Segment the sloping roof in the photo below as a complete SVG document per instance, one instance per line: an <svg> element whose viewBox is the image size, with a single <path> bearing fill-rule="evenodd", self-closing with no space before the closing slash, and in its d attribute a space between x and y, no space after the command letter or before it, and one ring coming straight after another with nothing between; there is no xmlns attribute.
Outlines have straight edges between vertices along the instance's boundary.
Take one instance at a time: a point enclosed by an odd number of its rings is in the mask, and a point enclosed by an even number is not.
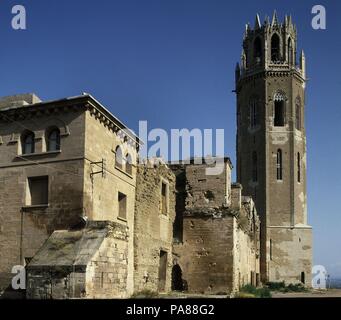
<svg viewBox="0 0 341 320"><path fill-rule="evenodd" d="M12 112L14 111L19 112L23 110L31 109L44 108L50 106L54 108L63 107L68 104L79 103L89 103L98 110L105 116L116 124L119 128L121 130L139 144L144 144L135 133L130 129L120 120L115 116L102 104L90 94L84 93L84 94L76 96L59 99L56 100L42 101L34 94L25 94L21 95L11 96L0 98L0 114L6 112Z"/></svg>
<svg viewBox="0 0 341 320"><path fill-rule="evenodd" d="M31 261L28 267L54 267L77 266L86 266L98 250L109 232L110 227L110 223L106 222L93 222L88 226L81 230L62 230L56 231L51 235Z"/></svg>

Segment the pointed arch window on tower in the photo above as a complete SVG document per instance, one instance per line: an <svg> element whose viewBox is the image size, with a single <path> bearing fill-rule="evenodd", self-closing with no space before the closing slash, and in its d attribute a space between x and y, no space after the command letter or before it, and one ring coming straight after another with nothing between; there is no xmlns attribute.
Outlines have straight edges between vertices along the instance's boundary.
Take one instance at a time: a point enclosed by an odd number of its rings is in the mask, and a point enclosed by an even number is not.
<svg viewBox="0 0 341 320"><path fill-rule="evenodd" d="M261 62L262 58L262 46L260 37L257 37L254 42L253 54L254 54L255 63L258 64Z"/></svg>
<svg viewBox="0 0 341 320"><path fill-rule="evenodd" d="M279 92L275 94L274 101L274 126L284 126L285 118L285 97L283 93Z"/></svg>
<svg viewBox="0 0 341 320"><path fill-rule="evenodd" d="M295 108L295 126L297 130L301 130L301 107L300 100L298 99L296 99Z"/></svg>
<svg viewBox="0 0 341 320"><path fill-rule="evenodd" d="M297 181L300 182L301 182L301 157L299 151L297 154Z"/></svg>
<svg viewBox="0 0 341 320"><path fill-rule="evenodd" d="M252 154L252 180L253 182L257 182L258 180L258 164L257 153L255 150Z"/></svg>
<svg viewBox="0 0 341 320"><path fill-rule="evenodd" d="M250 127L253 128L258 124L257 117L258 119L257 110L257 99L253 98L255 99L251 99L249 104L250 112Z"/></svg>
<svg viewBox="0 0 341 320"><path fill-rule="evenodd" d="M291 38L288 39L287 50L288 48L287 57L289 65L293 65L294 64L293 53L292 42Z"/></svg>
<svg viewBox="0 0 341 320"><path fill-rule="evenodd" d="M274 34L271 39L271 61L275 62L280 60L280 40L278 35L276 34Z"/></svg>
<svg viewBox="0 0 341 320"><path fill-rule="evenodd" d="M282 155L282 151L283 150L279 149L277 151L276 163L277 175L277 180L283 180L283 166Z"/></svg>

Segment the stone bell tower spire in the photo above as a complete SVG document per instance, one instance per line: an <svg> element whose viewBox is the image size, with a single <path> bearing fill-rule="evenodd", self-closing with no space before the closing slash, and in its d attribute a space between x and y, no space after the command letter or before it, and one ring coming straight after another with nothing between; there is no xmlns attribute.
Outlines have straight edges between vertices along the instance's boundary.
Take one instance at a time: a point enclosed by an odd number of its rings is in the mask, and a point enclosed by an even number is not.
<svg viewBox="0 0 341 320"><path fill-rule="evenodd" d="M305 93L306 72L304 52L296 65L297 47L297 32L290 16L286 16L283 23L279 20L275 10L270 23L267 17L262 25L257 14L253 30L248 24L244 35L242 60L236 71L237 117L237 181L243 185L243 193L252 195L261 218L261 275L263 281L285 281L289 283L301 282L310 285L312 250L312 228L307 224L306 171Z"/></svg>

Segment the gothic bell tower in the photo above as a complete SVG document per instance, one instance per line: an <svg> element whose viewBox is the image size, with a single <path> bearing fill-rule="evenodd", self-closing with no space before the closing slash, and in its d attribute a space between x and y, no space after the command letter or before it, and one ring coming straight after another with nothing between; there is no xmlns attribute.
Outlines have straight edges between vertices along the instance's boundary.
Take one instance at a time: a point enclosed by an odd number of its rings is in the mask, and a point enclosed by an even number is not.
<svg viewBox="0 0 341 320"><path fill-rule="evenodd" d="M312 229L307 223L306 172L305 93L306 76L304 52L300 53L299 64L296 60L297 46L297 30L290 17L286 16L282 24L274 12L271 22L268 17L262 24L257 14L253 28L247 23L243 41L241 63L236 65L237 123L237 181L243 185L243 194L252 196L256 204L261 220L261 281L284 281L288 283L303 283L310 287L312 262Z"/></svg>

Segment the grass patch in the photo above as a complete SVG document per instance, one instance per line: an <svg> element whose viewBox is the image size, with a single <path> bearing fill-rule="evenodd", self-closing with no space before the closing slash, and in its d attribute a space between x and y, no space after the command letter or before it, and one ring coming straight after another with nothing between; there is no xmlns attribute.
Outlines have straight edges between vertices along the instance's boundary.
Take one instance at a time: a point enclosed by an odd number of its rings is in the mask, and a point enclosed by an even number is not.
<svg viewBox="0 0 341 320"><path fill-rule="evenodd" d="M241 288L239 293L237 296L237 298L271 298L271 294L270 289L266 287L257 288L254 286L250 285L246 285Z"/></svg>

